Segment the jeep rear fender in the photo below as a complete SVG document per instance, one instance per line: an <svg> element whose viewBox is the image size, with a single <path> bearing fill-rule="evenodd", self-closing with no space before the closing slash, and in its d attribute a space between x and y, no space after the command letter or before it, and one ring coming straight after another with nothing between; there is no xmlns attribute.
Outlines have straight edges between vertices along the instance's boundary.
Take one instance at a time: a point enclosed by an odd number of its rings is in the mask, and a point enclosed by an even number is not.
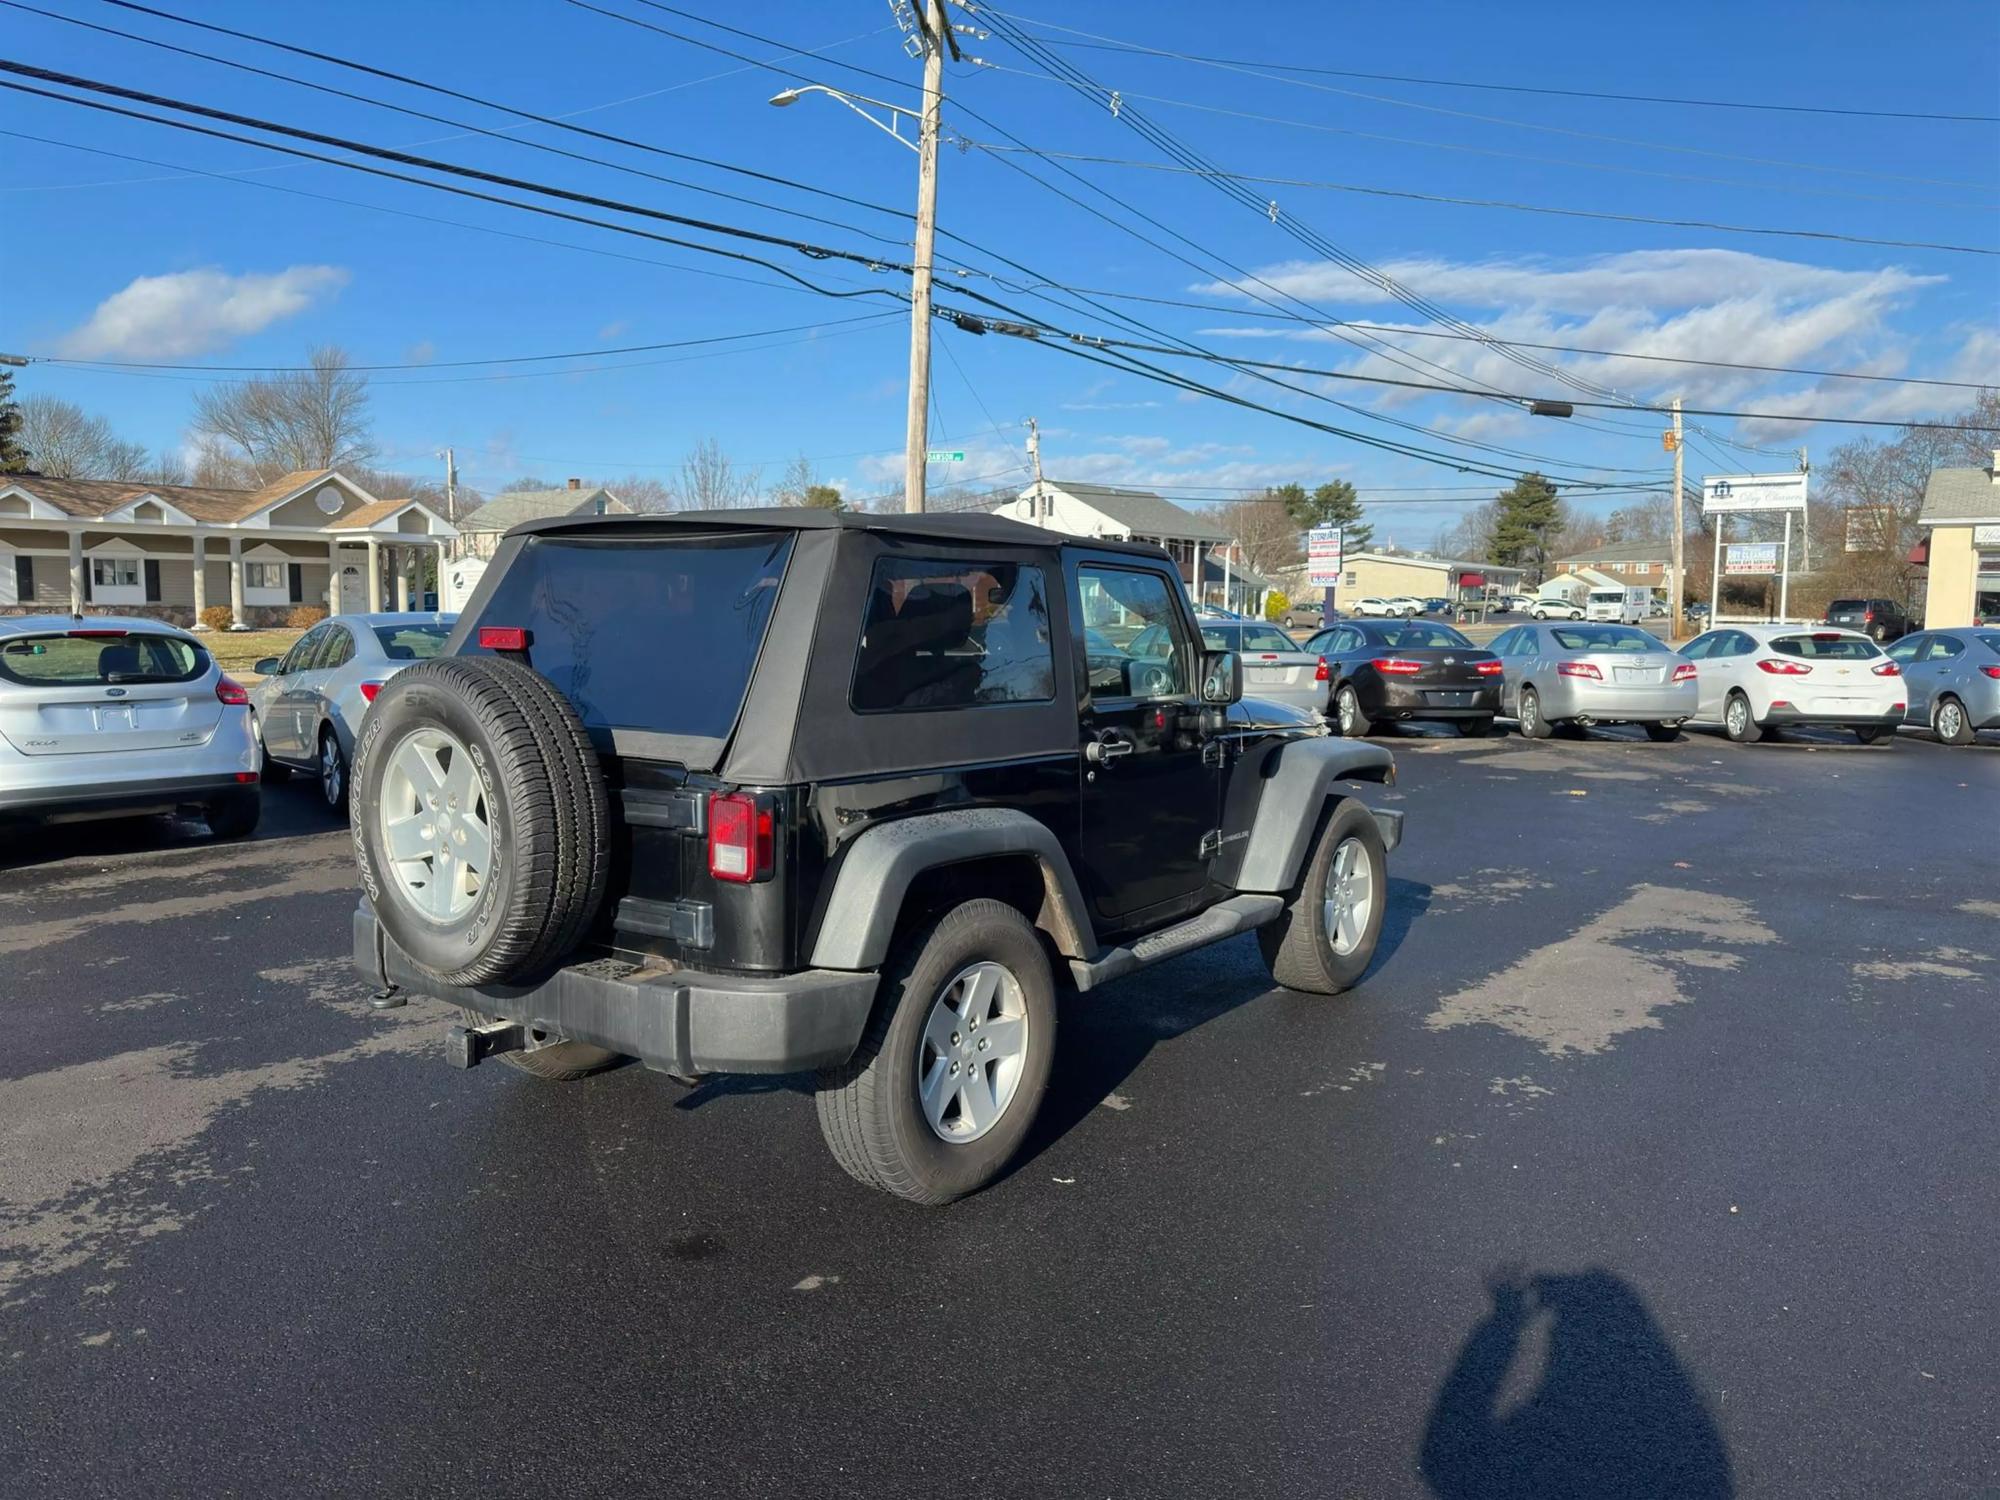
<svg viewBox="0 0 2000 1500"><path fill-rule="evenodd" d="M1319 826L1329 797L1341 795L1337 784L1344 781L1391 782L1394 776L1393 756L1380 746L1343 739L1299 739L1284 745L1264 781L1248 841L1234 886L1245 893L1284 893L1293 888ZM1393 849L1400 832L1400 813L1376 812L1386 845Z"/></svg>
<svg viewBox="0 0 2000 1500"><path fill-rule="evenodd" d="M1044 897L1037 921L1065 958L1094 958L1097 942L1072 869L1055 833L1018 809L968 808L926 813L878 825L861 833L841 861L811 955L814 969L869 970L886 961L896 924L912 884L926 872L998 855L1033 857L1042 874Z"/></svg>

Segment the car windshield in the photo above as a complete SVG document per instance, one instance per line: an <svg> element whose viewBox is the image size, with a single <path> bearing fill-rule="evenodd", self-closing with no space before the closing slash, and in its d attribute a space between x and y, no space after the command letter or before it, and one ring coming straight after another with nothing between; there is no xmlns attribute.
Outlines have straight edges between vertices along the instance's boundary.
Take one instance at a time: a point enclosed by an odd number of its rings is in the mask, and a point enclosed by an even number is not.
<svg viewBox="0 0 2000 1500"><path fill-rule="evenodd" d="M1377 633L1382 645L1402 649L1432 648L1437 649L1472 648L1473 644L1469 639L1450 627L1431 624L1413 623L1405 626L1383 628Z"/></svg>
<svg viewBox="0 0 2000 1500"><path fill-rule="evenodd" d="M0 677L15 683L44 687L88 687L114 684L187 682L204 674L208 664L207 653L193 643L176 637L119 630L87 631L12 639L0 646Z"/></svg>
<svg viewBox="0 0 2000 1500"><path fill-rule="evenodd" d="M426 660L439 654L453 627L448 623L427 623L423 624L376 626L374 632L390 660Z"/></svg>
<svg viewBox="0 0 2000 1500"><path fill-rule="evenodd" d="M1577 625L1554 629L1551 633L1558 646L1565 651L1604 653L1640 653L1665 649L1657 639L1643 631L1628 626L1597 626Z"/></svg>
<svg viewBox="0 0 2000 1500"><path fill-rule="evenodd" d="M1124 654L1119 647L1099 629L1091 627L1085 630L1084 635L1087 653L1092 655L1107 656L1118 656Z"/></svg>
<svg viewBox="0 0 2000 1500"><path fill-rule="evenodd" d="M1781 654L1802 658L1854 660L1871 658L1881 654L1873 642L1864 637L1825 633L1779 637L1771 640L1771 649Z"/></svg>

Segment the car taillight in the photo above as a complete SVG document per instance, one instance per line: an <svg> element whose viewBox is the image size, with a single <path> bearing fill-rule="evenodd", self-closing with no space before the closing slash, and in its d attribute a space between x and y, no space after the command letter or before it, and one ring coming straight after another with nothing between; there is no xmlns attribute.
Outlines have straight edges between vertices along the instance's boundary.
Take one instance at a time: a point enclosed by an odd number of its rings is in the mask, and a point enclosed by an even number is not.
<svg viewBox="0 0 2000 1500"><path fill-rule="evenodd" d="M1900 677L1900 669L1897 663L1892 660L1886 660L1874 666L1871 670L1873 674L1879 677Z"/></svg>
<svg viewBox="0 0 2000 1500"><path fill-rule="evenodd" d="M1371 664L1378 672L1389 675L1414 675L1424 670L1424 663L1413 660L1392 657L1376 659Z"/></svg>
<svg viewBox="0 0 2000 1500"><path fill-rule="evenodd" d="M496 651L526 651L530 643L530 633L523 627L481 626L477 635L478 644L482 649Z"/></svg>
<svg viewBox="0 0 2000 1500"><path fill-rule="evenodd" d="M1692 663L1683 663L1676 666L1672 675L1672 681L1677 682L1694 680L1697 675L1697 667Z"/></svg>
<svg viewBox="0 0 2000 1500"><path fill-rule="evenodd" d="M1985 676L1992 679L2000 679L2000 666L1992 665L1981 665L1978 670Z"/></svg>
<svg viewBox="0 0 2000 1500"><path fill-rule="evenodd" d="M744 795L712 793L708 805L708 854L710 875L719 880L745 884L768 876L773 868L775 839L774 815L768 800Z"/></svg>
<svg viewBox="0 0 2000 1500"><path fill-rule="evenodd" d="M1800 676L1811 673L1810 667L1801 662L1767 658L1758 660L1756 664L1760 670L1773 675Z"/></svg>
<svg viewBox="0 0 2000 1500"><path fill-rule="evenodd" d="M1475 673L1482 676L1494 676L1499 675L1504 671L1503 663L1497 660L1479 662L1474 664Z"/></svg>
<svg viewBox="0 0 2000 1500"><path fill-rule="evenodd" d="M1314 677L1315 682L1325 682L1330 680L1330 675L1328 665L1324 656L1319 656L1315 670Z"/></svg>
<svg viewBox="0 0 2000 1500"><path fill-rule="evenodd" d="M231 706L247 706L250 700L245 688L227 675L223 675L218 680L215 691L219 703Z"/></svg>
<svg viewBox="0 0 2000 1500"><path fill-rule="evenodd" d="M1603 681L1602 671L1594 664L1587 662L1562 661L1557 664L1557 672L1561 676Z"/></svg>
<svg viewBox="0 0 2000 1500"><path fill-rule="evenodd" d="M1875 620L1875 615L1872 609L1864 610L1863 619L1864 623L1871 623Z"/></svg>
<svg viewBox="0 0 2000 1500"><path fill-rule="evenodd" d="M372 704L384 685L381 681L364 681L359 686L359 690L365 702Z"/></svg>

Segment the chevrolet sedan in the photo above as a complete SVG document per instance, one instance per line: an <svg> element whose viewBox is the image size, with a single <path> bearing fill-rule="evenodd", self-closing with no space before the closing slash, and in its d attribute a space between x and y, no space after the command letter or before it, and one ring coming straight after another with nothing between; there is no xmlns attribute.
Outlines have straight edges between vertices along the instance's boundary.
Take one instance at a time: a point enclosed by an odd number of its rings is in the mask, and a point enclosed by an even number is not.
<svg viewBox="0 0 2000 1500"><path fill-rule="evenodd" d="M1585 623L1521 625L1505 632L1491 644L1503 667L1502 712L1513 714L1525 738L1545 738L1559 725L1641 724L1650 739L1670 742L1698 707L1696 667L1644 630L1626 625L1589 621Z"/></svg>
<svg viewBox="0 0 2000 1500"><path fill-rule="evenodd" d="M1908 708L1909 690L1898 663L1862 632L1821 627L1750 624L1720 627L1689 642L1680 655L1699 671L1699 707L1694 717L1705 723L1719 723L1730 740L1751 744L1773 729L1811 726L1849 729L1865 744L1892 737Z"/></svg>

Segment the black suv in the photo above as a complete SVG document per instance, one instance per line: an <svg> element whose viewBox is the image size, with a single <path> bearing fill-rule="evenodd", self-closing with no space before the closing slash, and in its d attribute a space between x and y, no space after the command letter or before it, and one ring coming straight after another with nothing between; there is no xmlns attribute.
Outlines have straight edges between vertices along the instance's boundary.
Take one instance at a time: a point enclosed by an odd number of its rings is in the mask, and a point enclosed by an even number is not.
<svg viewBox="0 0 2000 1500"><path fill-rule="evenodd" d="M353 840L367 898L355 916L356 962L372 981L463 1007L452 1050L465 1067L494 1054L545 1078L576 1078L628 1056L674 1076L817 1071L819 1122L837 1161L859 1181L921 1202L944 1203L992 1180L1026 1136L1050 1073L1058 989L1086 990L1147 965L1254 928L1278 983L1327 995L1354 985L1371 962L1387 903L1387 859L1401 816L1368 809L1348 783L1393 780L1387 751L1330 738L1308 717L1241 699L1242 665L1232 652L1206 652L1174 564L1156 547L1070 540L994 516L854 516L788 509L553 520L510 531L441 656L391 678L359 731L351 778ZM1166 656L1131 657L1121 645L1152 625L1174 638Z"/></svg>
<svg viewBox="0 0 2000 1500"><path fill-rule="evenodd" d="M1878 643L1895 640L1907 634L1913 627L1903 607L1892 600L1881 598L1869 599L1851 598L1834 600L1828 605L1824 623L1865 633Z"/></svg>

